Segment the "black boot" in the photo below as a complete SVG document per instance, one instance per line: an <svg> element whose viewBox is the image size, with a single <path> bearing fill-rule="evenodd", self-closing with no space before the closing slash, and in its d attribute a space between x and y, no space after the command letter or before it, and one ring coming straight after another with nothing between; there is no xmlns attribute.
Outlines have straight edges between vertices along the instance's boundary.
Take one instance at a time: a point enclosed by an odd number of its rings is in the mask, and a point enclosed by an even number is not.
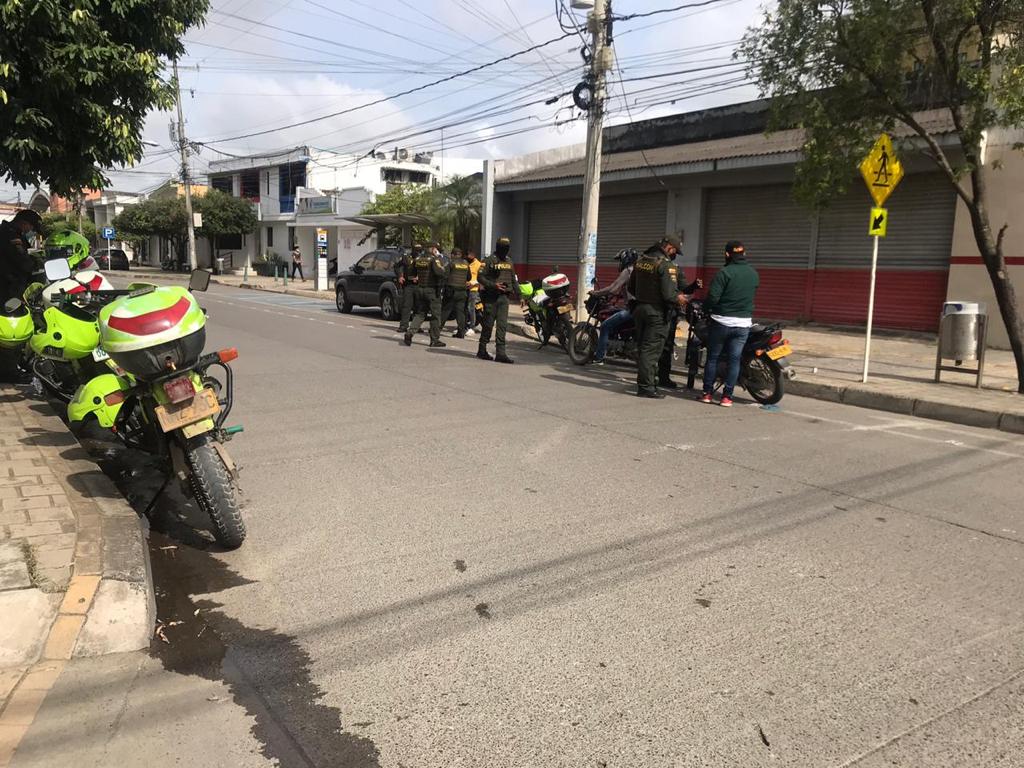
<svg viewBox="0 0 1024 768"><path fill-rule="evenodd" d="M498 352L494 358L496 362L507 364L513 364L514 360L509 357L503 352Z"/></svg>
<svg viewBox="0 0 1024 768"><path fill-rule="evenodd" d="M679 387L678 383L666 377L666 378L659 379L658 386L671 390L679 389L677 388Z"/></svg>
<svg viewBox="0 0 1024 768"><path fill-rule="evenodd" d="M479 346L477 354L477 358L484 360L491 361L494 359L487 351L486 346Z"/></svg>
<svg viewBox="0 0 1024 768"><path fill-rule="evenodd" d="M433 348L437 348L446 347L446 343L439 340L434 340L430 342L429 347Z"/></svg>
<svg viewBox="0 0 1024 768"><path fill-rule="evenodd" d="M411 346L413 336L410 332L406 331L403 338L403 343L407 346Z"/></svg>

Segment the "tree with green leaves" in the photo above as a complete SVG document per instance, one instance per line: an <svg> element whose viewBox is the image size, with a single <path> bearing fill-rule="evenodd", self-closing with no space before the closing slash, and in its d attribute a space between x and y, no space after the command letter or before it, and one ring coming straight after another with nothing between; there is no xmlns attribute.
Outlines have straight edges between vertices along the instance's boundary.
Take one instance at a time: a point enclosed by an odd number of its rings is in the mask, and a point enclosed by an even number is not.
<svg viewBox="0 0 1024 768"><path fill-rule="evenodd" d="M464 249L480 249L481 228L482 184L478 178L471 176L453 176L447 184L437 190L439 222L450 235L452 243Z"/></svg>
<svg viewBox="0 0 1024 768"><path fill-rule="evenodd" d="M113 219L112 224L122 237L141 238L156 236L169 240L172 244L176 253L181 253L187 236L187 219L184 202L181 197L147 199L127 207Z"/></svg>
<svg viewBox="0 0 1024 768"><path fill-rule="evenodd" d="M65 213L49 212L42 215L42 233L45 238L54 232L67 231L73 231L78 232L80 225L82 235L92 242L96 242L97 230L95 223L86 216L79 217L77 213Z"/></svg>
<svg viewBox="0 0 1024 768"><path fill-rule="evenodd" d="M387 214L419 214L434 220L437 216L437 198L434 190L426 186L410 184L400 184L392 187L382 194L377 195L373 201L365 205L360 213L364 215ZM401 239L402 235L400 227L387 227L385 231L385 242L379 245L402 245ZM431 227L413 227L413 238L426 243L432 236Z"/></svg>
<svg viewBox="0 0 1024 768"><path fill-rule="evenodd" d="M986 133L992 129L1024 127L1024 0L779 0L775 9L766 11L761 25L749 30L740 48L764 96L772 97L772 130L799 126L806 130L803 158L797 169L795 192L798 199L815 206L823 205L855 180L855 168L879 132L904 125L955 191L969 215L976 244L989 275L1016 361L1019 392L1024 393L1024 322L1006 264L1003 243L1010 221L991 221L990 179L999 165L985 161ZM918 119L919 111L928 108L948 109L953 123L954 146L945 143Z"/></svg>
<svg viewBox="0 0 1024 768"><path fill-rule="evenodd" d="M181 39L186 30L202 23L210 0L117 0L0 0L0 176L22 186L45 184L53 191L67 196L86 188L99 189L107 184L103 168L133 164L143 155L142 134L145 117L153 109L166 109L173 105L176 85L161 78L167 60L185 52Z"/></svg>
<svg viewBox="0 0 1024 768"><path fill-rule="evenodd" d="M210 244L212 254L215 258L219 255L218 238L227 235L245 235L254 232L258 223L257 217L253 204L248 200L237 198L218 190L211 189L204 195L193 199L194 210L202 214L202 227L197 230L196 234L207 239Z"/></svg>

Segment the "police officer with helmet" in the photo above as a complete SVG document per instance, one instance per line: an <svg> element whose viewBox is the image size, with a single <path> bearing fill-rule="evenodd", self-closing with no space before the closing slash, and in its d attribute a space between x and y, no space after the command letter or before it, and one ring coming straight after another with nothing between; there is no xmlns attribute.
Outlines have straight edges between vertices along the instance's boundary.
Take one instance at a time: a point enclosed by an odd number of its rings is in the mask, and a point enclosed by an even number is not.
<svg viewBox="0 0 1024 768"><path fill-rule="evenodd" d="M501 363L510 364L514 362L506 353L506 336L510 297L519 295L519 286L510 254L511 240L507 237L499 237L496 243L494 253L486 258L478 274L484 308L484 313L477 357L484 360L494 360ZM495 332L496 353L493 359L487 350L493 328Z"/></svg>
<svg viewBox="0 0 1024 768"><path fill-rule="evenodd" d="M446 347L445 343L440 341L441 321L441 288L447 276L446 262L440 251L440 244L435 242L430 244L428 252L422 252L414 259L415 279L415 314L404 336L404 345L411 346L413 337L419 330L428 312L430 313L430 347Z"/></svg>
<svg viewBox="0 0 1024 768"><path fill-rule="evenodd" d="M662 398L666 396L657 390L657 372L659 358L663 351L671 312L685 300L679 289L678 268L670 258L682 248L679 239L672 235L668 235L645 251L635 264L630 280L629 291L636 298L633 313L639 352L638 357L637 396L648 398Z"/></svg>

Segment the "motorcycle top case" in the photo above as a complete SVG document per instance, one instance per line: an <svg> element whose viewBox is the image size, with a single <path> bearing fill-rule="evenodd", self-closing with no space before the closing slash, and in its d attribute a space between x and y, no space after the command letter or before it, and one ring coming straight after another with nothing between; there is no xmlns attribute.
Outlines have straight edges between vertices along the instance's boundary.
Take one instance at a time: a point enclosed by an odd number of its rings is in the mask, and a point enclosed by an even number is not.
<svg viewBox="0 0 1024 768"><path fill-rule="evenodd" d="M541 282L542 287L549 297L554 298L559 298L567 293L570 287L570 280L564 273L554 273L544 278Z"/></svg>
<svg viewBox="0 0 1024 768"><path fill-rule="evenodd" d="M44 288L42 292L43 301L48 306L54 306L58 304L62 294L70 294L83 293L87 291L112 290L114 286L99 272L94 270L83 270L76 273L73 277L51 283Z"/></svg>
<svg viewBox="0 0 1024 768"><path fill-rule="evenodd" d="M185 287L147 287L133 294L116 300L102 309L99 316L101 346L121 368L141 379L155 378L169 371L189 368L197 362L205 345L205 314Z"/></svg>

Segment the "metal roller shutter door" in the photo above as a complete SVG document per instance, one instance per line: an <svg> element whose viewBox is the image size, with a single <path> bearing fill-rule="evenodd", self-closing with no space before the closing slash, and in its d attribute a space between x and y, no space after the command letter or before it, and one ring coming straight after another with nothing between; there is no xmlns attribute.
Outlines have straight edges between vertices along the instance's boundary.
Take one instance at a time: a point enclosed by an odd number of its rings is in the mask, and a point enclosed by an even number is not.
<svg viewBox="0 0 1024 768"><path fill-rule="evenodd" d="M598 235L598 265L613 266L616 253L625 248L643 249L664 236L667 213L667 193L610 196L601 198ZM530 203L527 264L559 265L566 269L577 262L578 235L582 214L582 202L578 199L538 201Z"/></svg>
<svg viewBox="0 0 1024 768"><path fill-rule="evenodd" d="M529 212L527 242L527 265L558 265L568 268L576 262L578 235L582 215L580 199L534 201L529 204Z"/></svg>
<svg viewBox="0 0 1024 768"><path fill-rule="evenodd" d="M598 236L598 266L614 266L614 258L622 249L631 248L642 250L656 242L666 234L667 202L667 192L649 194L601 197Z"/></svg>
<svg viewBox="0 0 1024 768"><path fill-rule="evenodd" d="M755 314L760 317L793 318L806 315L808 270L812 233L812 214L792 201L790 184L707 189L705 198L704 267L710 271L717 270L723 263L724 244L733 238L743 241L748 251L750 262L759 272L762 281L756 297Z"/></svg>
<svg viewBox="0 0 1024 768"><path fill-rule="evenodd" d="M886 204L890 217L887 237L879 241L879 274L876 291L876 323L881 327L934 331L946 290L956 204L954 191L938 173L907 176ZM869 211L873 203L861 185L857 184L851 191L821 213L814 280L812 318L820 323L861 324L866 322L872 243L867 233Z"/></svg>

